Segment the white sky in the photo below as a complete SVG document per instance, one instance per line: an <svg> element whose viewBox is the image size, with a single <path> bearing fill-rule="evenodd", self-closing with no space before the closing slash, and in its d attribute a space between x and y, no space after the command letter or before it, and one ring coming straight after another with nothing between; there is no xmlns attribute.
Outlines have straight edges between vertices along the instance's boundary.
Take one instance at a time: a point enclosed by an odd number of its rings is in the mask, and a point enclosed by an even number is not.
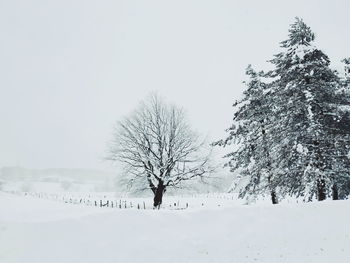
<svg viewBox="0 0 350 263"><path fill-rule="evenodd" d="M242 93L245 66L250 63L261 69L272 56L279 51L278 43L286 38L289 26L296 16L301 16L317 35L316 43L332 60L337 67L342 58L350 56L349 11L350 1L307 1L303 0L285 1L280 0L270 1L179 0L175 1L156 0L112 0L106 1L78 0L41 1L37 0L0 0L0 167L16 165L34 168L64 167L69 168L104 168L108 165L101 162L114 122L132 110L151 91L157 90L162 96L186 109L194 128L213 139L220 139L230 124L232 113L231 103Z"/></svg>

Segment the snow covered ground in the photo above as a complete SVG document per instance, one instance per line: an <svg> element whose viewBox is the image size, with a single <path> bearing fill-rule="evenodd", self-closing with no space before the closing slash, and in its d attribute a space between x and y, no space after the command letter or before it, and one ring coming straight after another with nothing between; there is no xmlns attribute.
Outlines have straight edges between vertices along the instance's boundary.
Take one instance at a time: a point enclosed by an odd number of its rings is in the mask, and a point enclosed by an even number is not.
<svg viewBox="0 0 350 263"><path fill-rule="evenodd" d="M196 262L202 263L211 262L226 263L262 262L271 263L278 262L299 263L326 262L345 263L350 261L350 201L327 201L319 203L270 205L243 205L239 202L226 200L222 206L213 205L209 206L198 206L184 210L149 210L101 208L90 206L68 204L61 202L40 199L28 196L17 196L0 192L0 263L92 263L165 262L169 263ZM203 202L207 201L203 196Z"/></svg>

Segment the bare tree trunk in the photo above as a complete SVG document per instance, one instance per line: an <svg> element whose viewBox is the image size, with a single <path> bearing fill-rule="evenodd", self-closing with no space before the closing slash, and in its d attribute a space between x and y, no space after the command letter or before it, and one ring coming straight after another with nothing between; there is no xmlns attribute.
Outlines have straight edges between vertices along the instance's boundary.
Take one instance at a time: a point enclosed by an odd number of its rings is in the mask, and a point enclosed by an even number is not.
<svg viewBox="0 0 350 263"><path fill-rule="evenodd" d="M339 200L339 195L338 188L336 184L333 184L332 189L332 199L335 200Z"/></svg>
<svg viewBox="0 0 350 263"><path fill-rule="evenodd" d="M154 193L154 208L159 208L162 203L162 198L165 191L165 187L163 181L159 181L159 183L157 187L155 192Z"/></svg>
<svg viewBox="0 0 350 263"><path fill-rule="evenodd" d="M322 154L322 152L320 148L320 141L317 139L313 141L313 143L315 150L315 167L324 172L325 165L323 161ZM326 199L326 184L325 179L319 178L317 180L317 195L318 201L322 201Z"/></svg>
<svg viewBox="0 0 350 263"><path fill-rule="evenodd" d="M264 124L262 124L262 134L263 138L264 150L266 156L268 160L266 165L267 165L269 175L268 176L268 180L270 191L272 204L278 204L278 202L277 195L275 190L275 186L271 185L273 184L272 179L272 169L271 160L270 156L269 151L266 144L266 132Z"/></svg>
<svg viewBox="0 0 350 263"><path fill-rule="evenodd" d="M319 179L317 182L318 199L318 201L322 201L326 199L326 195L325 180L323 179Z"/></svg>
<svg viewBox="0 0 350 263"><path fill-rule="evenodd" d="M271 192L271 196L272 204L278 204L278 201L276 193L273 189Z"/></svg>
<svg viewBox="0 0 350 263"><path fill-rule="evenodd" d="M275 187L271 185L272 177L271 172L270 170L270 175L268 177L268 181L270 189L271 198L272 204L278 204L278 200L277 195L275 189ZM269 167L271 166L269 163Z"/></svg>

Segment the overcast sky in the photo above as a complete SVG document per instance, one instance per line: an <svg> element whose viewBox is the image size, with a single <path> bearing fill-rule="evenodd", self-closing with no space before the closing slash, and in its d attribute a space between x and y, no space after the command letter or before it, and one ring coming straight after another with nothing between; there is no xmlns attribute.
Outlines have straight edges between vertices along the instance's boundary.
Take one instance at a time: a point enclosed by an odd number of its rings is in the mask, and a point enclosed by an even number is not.
<svg viewBox="0 0 350 263"><path fill-rule="evenodd" d="M169 1L161 0L127 0L123 1L61 0L54 1L42 0L0 0L0 167L19 165L31 168L48 168L52 167L105 169L108 165L102 161L114 122L127 114L151 91L157 91L165 98L185 108L194 128L213 139L217 139L224 135L224 129L229 126L232 115L231 103L239 97L243 89L244 69L250 63L260 69L264 68L267 60L280 50L278 43L286 38L289 26L296 16L301 16L316 34L316 45L328 54L335 66L339 67L339 61L350 54L349 14L350 6L349 1L322 1L318 0L268 1L198 0L194 1L184 0Z"/></svg>

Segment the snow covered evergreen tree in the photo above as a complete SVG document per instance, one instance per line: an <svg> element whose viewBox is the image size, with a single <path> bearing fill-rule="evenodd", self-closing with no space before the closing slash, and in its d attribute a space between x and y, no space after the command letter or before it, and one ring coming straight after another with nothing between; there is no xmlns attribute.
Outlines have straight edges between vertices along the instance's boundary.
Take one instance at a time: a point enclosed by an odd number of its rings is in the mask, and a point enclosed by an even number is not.
<svg viewBox="0 0 350 263"><path fill-rule="evenodd" d="M270 155L270 148L272 137L270 132L271 124L271 110L269 92L269 85L261 81L261 73L258 73L249 65L246 71L247 76L249 76L249 81L245 82L247 89L245 90L243 99L235 102L233 106L236 108L233 119L234 123L227 131L229 134L227 138L213 144L225 147L229 145L235 144L235 150L224 157L229 159L225 166L229 166L232 172L238 171L238 181L236 185L240 192L240 197L251 196L269 193L273 204L277 204L277 199L274 181L274 172Z"/></svg>
<svg viewBox="0 0 350 263"><path fill-rule="evenodd" d="M234 123L227 131L229 134L227 138L213 144L225 147L234 144L233 151L224 157L230 159L226 164L236 173L239 180L236 186L240 191L240 197L269 193L273 203L277 203L277 197L282 198L287 195L291 196L302 197L306 200L318 199L323 200L330 196L334 199L345 198L350 192L350 83L350 60L344 60L348 74L343 81L339 78L338 73L330 68L330 61L327 55L313 45L315 35L302 19L297 18L291 26L288 39L281 43L282 52L276 55L271 61L275 68L267 73L258 73L249 66L246 73L249 77L243 99L233 104L236 109L233 119ZM266 82L266 77L274 80Z"/></svg>
<svg viewBox="0 0 350 263"><path fill-rule="evenodd" d="M350 89L350 58L346 58L341 61L344 63L344 86L348 89Z"/></svg>
<svg viewBox="0 0 350 263"><path fill-rule="evenodd" d="M332 195L333 199L345 199L350 193L350 59L344 59L343 61L345 65L344 70L344 74L340 76L341 80L336 93L336 100L333 107L334 108L333 127L332 133L334 137L334 146L333 151L330 157L333 165L332 167L333 177Z"/></svg>
<svg viewBox="0 0 350 263"><path fill-rule="evenodd" d="M339 86L339 79L335 71L329 69L330 61L327 55L313 45L315 35L307 25L298 17L291 26L288 39L280 43L284 51L276 55L271 61L276 68L268 74L276 79L273 84L273 93L277 122L274 126L274 132L278 147L276 158L276 164L283 172L283 178L280 182L279 186L283 193L296 196L304 196L310 200L315 196L320 200L325 200L334 182L334 177L331 160L334 153L335 128L338 121L335 117L335 107L338 97L336 93Z"/></svg>

